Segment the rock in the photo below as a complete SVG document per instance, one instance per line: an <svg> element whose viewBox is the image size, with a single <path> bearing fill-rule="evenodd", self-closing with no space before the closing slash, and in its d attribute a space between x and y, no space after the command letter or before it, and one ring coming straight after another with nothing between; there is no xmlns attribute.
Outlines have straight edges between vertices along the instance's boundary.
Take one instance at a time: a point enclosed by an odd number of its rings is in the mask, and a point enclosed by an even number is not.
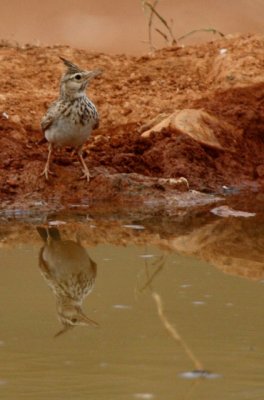
<svg viewBox="0 0 264 400"><path fill-rule="evenodd" d="M262 165L257 166L256 170L258 177L263 178L264 176L264 164L260 164Z"/></svg>
<svg viewBox="0 0 264 400"><path fill-rule="evenodd" d="M214 131L234 130L234 127L226 122L221 121L217 118L202 110L192 109L184 109L182 110L177 110L172 114L164 119L163 120L146 131L141 134L142 138L148 138L152 132L160 132L165 129L172 131L176 134L185 134L201 144L209 146L213 148L223 150L223 147L215 135Z"/></svg>

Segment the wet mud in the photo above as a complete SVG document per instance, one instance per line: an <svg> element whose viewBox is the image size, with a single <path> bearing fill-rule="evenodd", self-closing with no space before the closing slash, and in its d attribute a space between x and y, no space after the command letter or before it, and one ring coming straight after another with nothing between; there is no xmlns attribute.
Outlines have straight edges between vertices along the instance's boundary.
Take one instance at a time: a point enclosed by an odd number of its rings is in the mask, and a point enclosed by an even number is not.
<svg viewBox="0 0 264 400"><path fill-rule="evenodd" d="M225 199L227 205L215 204L205 204L198 206L195 201L191 207L185 197L182 201L182 208L173 207L151 207L151 209L137 208L119 208L114 209L101 204L90 205L89 209L75 208L68 210L50 212L48 208L44 213L39 213L39 207L28 213L20 213L8 211L0 213L0 248L11 249L19 245L27 245L39 247L42 242L38 232L40 228L58 229L65 240L78 240L85 248L93 248L101 244L110 244L114 246L122 246L137 245L147 249L151 246L160 248L165 256L174 253L191 256L209 263L225 273L259 281L264 280L263 233L264 225L263 202L263 194L244 196L238 195Z"/></svg>

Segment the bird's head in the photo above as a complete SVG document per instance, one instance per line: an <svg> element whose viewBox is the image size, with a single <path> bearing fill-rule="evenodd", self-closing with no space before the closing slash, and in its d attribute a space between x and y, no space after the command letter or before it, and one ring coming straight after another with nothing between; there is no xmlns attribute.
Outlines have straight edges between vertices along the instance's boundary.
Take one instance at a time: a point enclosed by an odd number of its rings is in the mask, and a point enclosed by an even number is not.
<svg viewBox="0 0 264 400"><path fill-rule="evenodd" d="M75 301L71 301L67 300L67 302L59 300L57 304L58 317L64 328L58 332L55 336L56 337L66 332L70 329L77 326L91 326L98 327L98 323L91 319L86 316L79 305L77 305Z"/></svg>
<svg viewBox="0 0 264 400"><path fill-rule="evenodd" d="M65 73L61 79L61 96L65 97L66 96L72 98L76 98L82 96L86 89L91 79L101 74L103 72L99 69L91 71L82 70L76 65L62 57L60 57L67 69Z"/></svg>

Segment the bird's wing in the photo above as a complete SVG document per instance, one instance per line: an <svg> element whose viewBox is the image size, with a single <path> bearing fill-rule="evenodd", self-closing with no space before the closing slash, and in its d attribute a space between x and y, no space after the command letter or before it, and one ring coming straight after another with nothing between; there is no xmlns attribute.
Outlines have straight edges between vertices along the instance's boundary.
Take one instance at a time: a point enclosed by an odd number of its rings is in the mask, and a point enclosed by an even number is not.
<svg viewBox="0 0 264 400"><path fill-rule="evenodd" d="M93 129L98 129L100 124L99 123L99 118L98 118L93 126Z"/></svg>
<svg viewBox="0 0 264 400"><path fill-rule="evenodd" d="M44 117L42 118L41 123L41 127L43 132L44 132L51 126L54 121L57 114L58 110L60 107L60 102L56 101L57 102L52 103Z"/></svg>

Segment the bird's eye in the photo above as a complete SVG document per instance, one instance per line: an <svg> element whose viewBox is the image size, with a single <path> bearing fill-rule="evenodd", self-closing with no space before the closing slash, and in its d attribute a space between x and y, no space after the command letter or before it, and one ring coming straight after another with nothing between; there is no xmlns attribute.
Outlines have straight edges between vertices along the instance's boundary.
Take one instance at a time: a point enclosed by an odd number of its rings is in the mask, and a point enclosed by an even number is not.
<svg viewBox="0 0 264 400"><path fill-rule="evenodd" d="M81 78L81 76L82 75L79 74L75 75L75 79L78 80L82 79Z"/></svg>
<svg viewBox="0 0 264 400"><path fill-rule="evenodd" d="M76 323L77 322L77 318L72 318L71 322L74 323Z"/></svg>

